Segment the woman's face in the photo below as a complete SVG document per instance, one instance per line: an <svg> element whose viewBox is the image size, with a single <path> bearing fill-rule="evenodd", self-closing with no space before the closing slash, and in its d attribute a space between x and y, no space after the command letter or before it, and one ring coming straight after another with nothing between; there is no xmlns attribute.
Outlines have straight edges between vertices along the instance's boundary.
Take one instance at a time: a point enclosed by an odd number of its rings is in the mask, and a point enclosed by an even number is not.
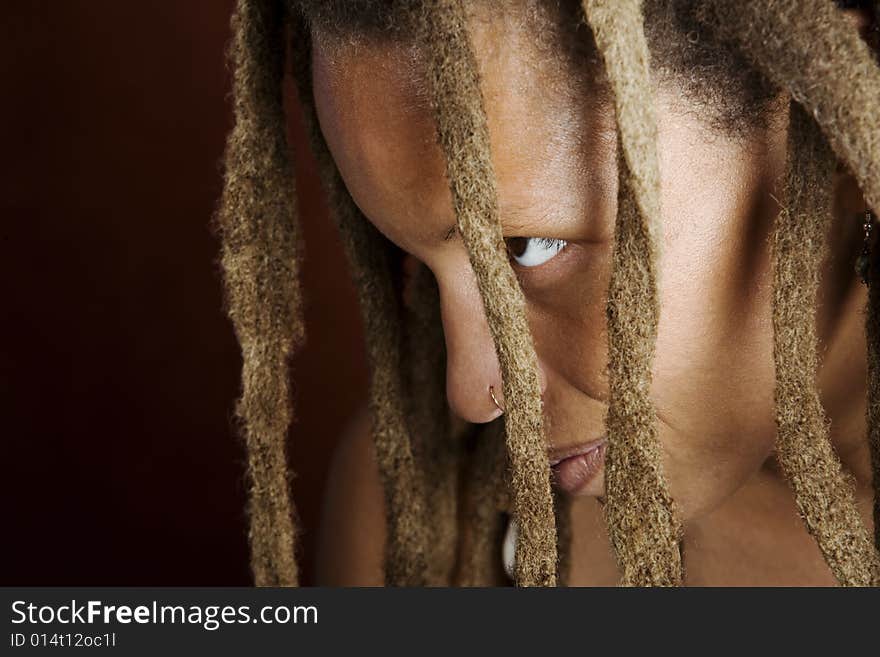
<svg viewBox="0 0 880 657"><path fill-rule="evenodd" d="M785 163L785 121L770 121L771 127L736 141L708 129L671 82L659 87L655 104L658 121L664 227L659 270L661 314L654 367L653 390L668 482L681 512L687 519L716 508L760 468L772 451L774 437L770 259L767 242L778 205L771 194ZM587 76L566 76L532 45L533 38L516 22L499 19L476 22L471 29L481 73L503 233L508 242L511 264L523 289L540 366L549 449L576 447L602 440L607 402L607 343L605 309L616 208L616 136L612 110ZM453 411L468 422L486 423L501 414L489 394L489 385L500 395L500 372L475 279L464 244L457 233L443 155L439 147L418 60L408 46L341 41L314 34L314 89L321 128L347 188L364 214L386 237L433 271L439 286L448 359L447 392ZM580 478L576 467L562 478L572 494L602 496L603 474Z"/></svg>

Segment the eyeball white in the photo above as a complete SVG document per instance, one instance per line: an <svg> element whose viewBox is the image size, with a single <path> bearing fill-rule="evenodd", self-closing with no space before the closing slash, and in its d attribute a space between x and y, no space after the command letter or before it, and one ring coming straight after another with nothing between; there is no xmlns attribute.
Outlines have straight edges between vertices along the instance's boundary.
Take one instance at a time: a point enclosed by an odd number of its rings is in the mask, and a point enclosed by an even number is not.
<svg viewBox="0 0 880 657"><path fill-rule="evenodd" d="M515 262L522 267L535 267L546 263L558 254L568 244L565 240L546 238L536 238L511 238L507 240L508 251Z"/></svg>

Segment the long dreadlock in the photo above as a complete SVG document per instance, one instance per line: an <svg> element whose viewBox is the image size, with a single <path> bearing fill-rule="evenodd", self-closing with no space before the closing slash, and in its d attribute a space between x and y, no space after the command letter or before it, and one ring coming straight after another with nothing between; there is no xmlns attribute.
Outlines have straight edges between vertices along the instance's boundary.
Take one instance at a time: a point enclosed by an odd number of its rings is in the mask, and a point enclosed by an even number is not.
<svg viewBox="0 0 880 657"><path fill-rule="evenodd" d="M457 538L459 472L463 440L451 423L446 397L446 355L437 283L427 266L420 265L410 278L411 298L405 310L403 360L407 364L405 390L421 392L407 395L407 418L413 439L412 444L416 466L424 475L427 515L432 519L427 528L427 584L440 585L451 581L455 565Z"/></svg>
<svg viewBox="0 0 880 657"><path fill-rule="evenodd" d="M425 485L422 471L416 468L406 415L403 390L404 376L401 360L401 311L392 281L387 242L361 213L348 193L320 132L311 91L310 48L307 27L301 22L294 25L293 36L294 67L304 116L325 188L329 196L331 211L343 236L344 246L353 270L364 321L371 375L370 401L373 439L387 507L388 534L385 578L388 585L417 586L427 584L427 542Z"/></svg>
<svg viewBox="0 0 880 657"><path fill-rule="evenodd" d="M829 438L829 424L820 402L816 379L818 368L818 348L815 330L815 313L820 264L825 252L825 239L831 214L831 192L834 163L826 143L815 123L798 104L792 104L790 120L788 171L786 175L784 194L785 205L777 218L772 243L775 264L773 290L774 359L776 368L776 393L777 453L779 461L794 490L796 502L809 530L814 536L835 577L845 585L868 585L877 580L877 558L853 498L854 485L845 479Z"/></svg>
<svg viewBox="0 0 880 657"><path fill-rule="evenodd" d="M295 585L299 579L293 552L295 538L284 441L291 418L287 360L304 337L299 280L297 219L293 175L287 152L285 122L281 92L284 64L283 3L240 0L232 23L233 35L229 55L234 68L233 90L235 123L227 144L225 159L225 183L217 220L223 243L222 264L225 275L228 308L243 354L242 395L237 408L248 450L248 507L252 569L256 585Z"/></svg>
<svg viewBox="0 0 880 657"><path fill-rule="evenodd" d="M650 399L651 369L659 315L656 264L660 232L659 174L656 147L656 126L650 103L644 101L652 95L647 44L645 38L639 0L612 2L584 0L584 11L603 57L614 96L619 138L619 181L617 218L607 310L609 341L609 406L606 422L607 437L605 517L624 585L679 585L684 577L679 546L681 532L662 473L654 409Z"/></svg>
<svg viewBox="0 0 880 657"><path fill-rule="evenodd" d="M815 383L817 360L813 310L828 205L830 156L817 129L854 174L871 208L880 206L880 117L865 111L880 99L880 73L866 46L829 0L780 0L776 2L705 0L696 12L708 30L734 43L773 84L792 93L793 103L783 210L774 230L774 350L779 456L803 516L837 579L844 584L877 583L878 563L832 448ZM299 299L295 207L280 95L283 66L285 12L281 0L239 0L233 23L235 125L227 146L225 188L218 213L229 309L243 352L243 394L238 406L249 457L252 567L257 584L295 584L294 538L284 443L290 418L286 360L303 336ZM640 1L584 0L584 14L599 48L614 97L618 128L618 215L608 304L610 405L606 422L609 435L606 518L624 584L680 584L683 578L678 521L664 481L650 393L651 366L658 319L656 262L660 238L656 132L647 101L651 87ZM474 268L501 367L506 404L505 439L509 477L497 475L501 461L486 449L485 479L510 488L512 512L519 525L515 575L519 585L553 585L566 555L557 556L557 537L543 434L537 362L524 312L524 299L508 264L497 218L497 203L478 71L461 0L432 0L422 3L404 2L427 54L432 102L458 224ZM298 18L293 21L295 72L317 155L359 287L373 377L371 401L374 440L389 513L385 579L391 584L421 584L442 576L427 574L424 462L410 438L401 367L401 311L390 281L387 244L360 214L343 185L317 127L312 102L307 28ZM880 482L880 313L876 283L871 289L867 329L869 345L868 419L876 489ZM459 555L459 567L487 564ZM471 568L464 580L487 581ZM880 517L880 502L875 491L875 519Z"/></svg>
<svg viewBox="0 0 880 657"><path fill-rule="evenodd" d="M513 504L520 535L516 555L517 582L523 586L551 586L555 584L557 566L555 517L553 511L549 466L544 436L537 360L525 314L525 301L510 265L499 221L494 174L490 157L488 132L476 60L469 41L464 10L459 0L437 0L425 2L421 30L429 59L430 82L439 140L446 157L447 171L457 223L474 270L501 369L506 409L505 430L512 475Z"/></svg>

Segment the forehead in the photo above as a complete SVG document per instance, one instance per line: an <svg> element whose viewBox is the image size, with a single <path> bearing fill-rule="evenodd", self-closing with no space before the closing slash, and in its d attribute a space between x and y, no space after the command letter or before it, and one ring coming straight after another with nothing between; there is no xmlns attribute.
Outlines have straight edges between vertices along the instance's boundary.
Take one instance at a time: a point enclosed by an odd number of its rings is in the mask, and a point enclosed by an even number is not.
<svg viewBox="0 0 880 657"><path fill-rule="evenodd" d="M315 33L313 62L315 99L322 131L347 187L364 214L389 238L411 252L417 242L431 239L454 221L443 156L437 140L421 61L415 48L408 44L352 41ZM613 139L613 125L608 125L607 112L597 111L588 80L560 79L560 68L550 64L519 25L500 18L472 22L471 33L480 69L502 219L507 207L521 212L547 212L547 204L578 204L571 188L575 180L582 185L590 175L589 156L601 139Z"/></svg>

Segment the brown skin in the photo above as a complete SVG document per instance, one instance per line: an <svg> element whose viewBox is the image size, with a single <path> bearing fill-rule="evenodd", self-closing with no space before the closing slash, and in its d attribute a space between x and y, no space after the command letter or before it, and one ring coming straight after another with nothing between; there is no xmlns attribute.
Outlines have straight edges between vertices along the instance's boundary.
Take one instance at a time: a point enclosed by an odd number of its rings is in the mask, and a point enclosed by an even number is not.
<svg viewBox="0 0 880 657"><path fill-rule="evenodd" d="M773 459L774 438L770 236L785 162L787 103L783 97L768 126L738 140L710 129L688 103L675 81L665 80L656 91L664 230L660 266L660 317L653 390L668 482L685 525L687 584L832 584L831 574L797 516L791 493ZM550 448L576 445L602 438L607 395L605 309L616 202L616 142L613 113L587 77L565 77L531 46L530 34L516 21L497 17L474 22L472 35L481 70L504 237L540 237L567 240L561 253L536 267L514 266L528 302L528 315L540 363ZM315 33L314 86L320 125L342 176L356 203L385 236L432 270L439 284L448 358L447 391L453 411L468 422L488 422L499 415L487 388L501 389L500 373L468 254L457 233L444 239L455 220L443 162L414 51L401 45L342 42ZM865 362L862 314L866 295L851 267L860 247L859 225L852 217L865 206L851 178L840 174L837 186L837 214L822 282L818 323L823 359L819 380L825 407L832 420L832 438L845 467L857 477L859 502L870 527L870 474L864 424ZM319 573L323 584L380 584L384 527L380 489L365 424L362 420L338 451L329 483ZM604 491L601 474L584 489L573 507L572 585L615 584L617 575L596 499Z"/></svg>

